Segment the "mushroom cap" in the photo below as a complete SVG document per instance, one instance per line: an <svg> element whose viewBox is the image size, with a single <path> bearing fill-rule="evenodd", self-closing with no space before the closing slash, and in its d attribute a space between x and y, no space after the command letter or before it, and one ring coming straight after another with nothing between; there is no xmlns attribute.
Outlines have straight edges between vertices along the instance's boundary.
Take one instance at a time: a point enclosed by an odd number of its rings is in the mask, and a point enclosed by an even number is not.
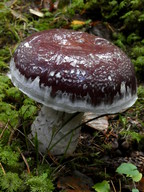
<svg viewBox="0 0 144 192"><path fill-rule="evenodd" d="M18 87L23 92L30 97L46 106L51 107L57 110L64 111L71 113L78 111L81 112L90 111L100 115L110 113L116 113L122 110L124 110L133 105L137 98L136 78L135 75L134 68L130 60L123 51L105 39L84 32L62 29L53 29L35 33L24 40L25 41L20 44L16 50L10 63L11 75L11 79L14 85Z"/></svg>

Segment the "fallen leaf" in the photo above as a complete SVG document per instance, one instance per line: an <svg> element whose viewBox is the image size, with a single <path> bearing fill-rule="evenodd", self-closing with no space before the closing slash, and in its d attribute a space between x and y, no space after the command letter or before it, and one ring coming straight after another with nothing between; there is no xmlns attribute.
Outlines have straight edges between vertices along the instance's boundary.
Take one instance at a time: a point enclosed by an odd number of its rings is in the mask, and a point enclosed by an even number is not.
<svg viewBox="0 0 144 192"><path fill-rule="evenodd" d="M86 124L87 125L92 128L100 131L106 131L108 128L108 118L109 117L105 116L95 119L94 118L98 117L96 115L96 114L89 112L88 113L84 113L83 122L87 123ZM90 121L92 119L93 119L95 120ZM89 121L88 124L87 121Z"/></svg>
<svg viewBox="0 0 144 192"><path fill-rule="evenodd" d="M73 25L84 25L86 23L83 21L78 20L74 20L70 23Z"/></svg>
<svg viewBox="0 0 144 192"><path fill-rule="evenodd" d="M66 191L67 192L90 192L91 190L92 185L93 187L93 183L91 179L92 178L90 178L83 174L78 171L75 171L72 176L62 177L58 180L57 187Z"/></svg>
<svg viewBox="0 0 144 192"><path fill-rule="evenodd" d="M144 177L142 177L142 178L139 182L137 186L138 189L142 192L144 192Z"/></svg>
<svg viewBox="0 0 144 192"><path fill-rule="evenodd" d="M37 10L31 9L29 9L30 13L35 15L39 17L44 17L44 14L41 12Z"/></svg>

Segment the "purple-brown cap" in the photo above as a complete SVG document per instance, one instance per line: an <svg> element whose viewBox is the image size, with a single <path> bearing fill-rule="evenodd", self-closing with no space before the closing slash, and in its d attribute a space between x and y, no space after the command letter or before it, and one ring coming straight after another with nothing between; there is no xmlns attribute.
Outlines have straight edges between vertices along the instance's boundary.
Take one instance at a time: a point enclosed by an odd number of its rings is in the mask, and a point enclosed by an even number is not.
<svg viewBox="0 0 144 192"><path fill-rule="evenodd" d="M134 68L130 60L124 52L110 42L102 38L83 32L61 29L54 29L50 30L39 32L32 35L19 45L14 54L10 64L12 82L22 91L30 97L46 106L51 107L55 109L72 113L78 111L80 112L91 111L97 114L115 113L125 109L133 105L137 98L136 78L135 75Z"/></svg>

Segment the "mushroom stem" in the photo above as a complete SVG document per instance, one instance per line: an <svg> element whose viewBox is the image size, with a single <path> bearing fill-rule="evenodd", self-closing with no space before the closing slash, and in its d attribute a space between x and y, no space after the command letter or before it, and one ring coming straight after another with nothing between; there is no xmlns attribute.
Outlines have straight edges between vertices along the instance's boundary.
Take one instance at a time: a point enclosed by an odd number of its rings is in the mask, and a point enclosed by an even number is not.
<svg viewBox="0 0 144 192"><path fill-rule="evenodd" d="M44 106L43 106L38 116L33 123L31 129L31 134L33 138L37 133L37 137L39 142L39 150L44 153L49 150L52 154L56 155L67 154L72 154L74 151L78 142L79 132L80 134L81 127L78 127L80 125L82 121L83 113L69 113L58 111L48 107ZM79 128L75 129L77 127Z"/></svg>

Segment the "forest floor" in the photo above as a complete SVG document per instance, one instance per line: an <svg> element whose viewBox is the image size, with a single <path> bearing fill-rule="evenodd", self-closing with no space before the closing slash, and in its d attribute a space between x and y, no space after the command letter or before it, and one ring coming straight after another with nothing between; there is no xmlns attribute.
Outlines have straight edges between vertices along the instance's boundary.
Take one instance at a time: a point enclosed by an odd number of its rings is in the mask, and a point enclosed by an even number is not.
<svg viewBox="0 0 144 192"><path fill-rule="evenodd" d="M47 29L64 27L63 28L79 30L90 32L95 34L99 33L103 37L111 40L129 54L132 46L129 42L125 47L122 33L118 34L115 40L115 35L117 30L113 23L100 21L93 18L93 12L88 11L90 7L84 9L80 4L73 3L70 8L69 3L58 8L56 4L49 4L50 1L24 1L13 0L0 2L0 191L5 191L9 192L18 191L30 191L34 192L39 191L64 191L69 192L94 191L103 192L113 191L115 192L144 191L144 176L138 182L134 179L131 173L121 175L115 171L123 163L130 163L136 166L137 172L144 174L144 87L143 74L138 67L138 60L133 55L129 55L134 61L137 70L138 86L138 99L134 105L128 110L119 114L106 116L108 124L105 130L99 130L83 124L77 148L75 152L70 156L57 157L50 154L43 155L39 153L37 140L29 141L27 134L30 132L30 125L40 109L41 105L28 98L24 95L16 88L12 84L7 75L9 71L9 62L15 49L20 42L29 35L35 32ZM143 37L140 39L135 34L135 39L129 41L141 47L139 44L140 40L143 44ZM142 57L144 53L141 51L137 57ZM101 183L102 185L94 187L96 183ZM73 9L78 9L76 13ZM126 164L126 170L129 164Z"/></svg>

